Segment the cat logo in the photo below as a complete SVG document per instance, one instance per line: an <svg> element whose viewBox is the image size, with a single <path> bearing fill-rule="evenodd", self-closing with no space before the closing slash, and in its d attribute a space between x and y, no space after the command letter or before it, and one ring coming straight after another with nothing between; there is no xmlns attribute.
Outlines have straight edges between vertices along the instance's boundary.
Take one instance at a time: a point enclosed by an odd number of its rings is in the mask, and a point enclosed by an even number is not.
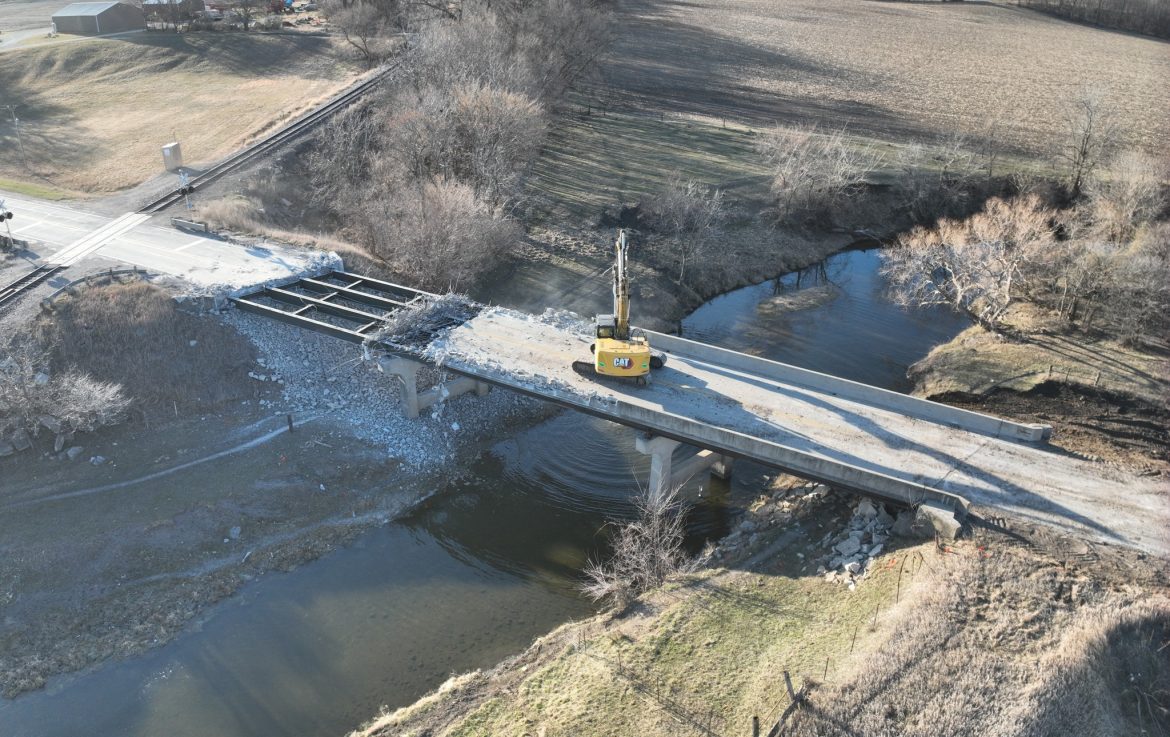
<svg viewBox="0 0 1170 737"><path fill-rule="evenodd" d="M632 359L628 357L617 357L619 358L614 358L613 363L614 367L616 368L629 369L632 365Z"/></svg>

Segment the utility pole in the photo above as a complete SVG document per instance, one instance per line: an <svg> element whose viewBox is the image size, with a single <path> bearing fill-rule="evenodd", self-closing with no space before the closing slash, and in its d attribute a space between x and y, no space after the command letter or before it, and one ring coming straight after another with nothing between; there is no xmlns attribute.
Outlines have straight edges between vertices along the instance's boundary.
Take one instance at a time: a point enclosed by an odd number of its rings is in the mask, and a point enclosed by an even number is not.
<svg viewBox="0 0 1170 737"><path fill-rule="evenodd" d="M20 149L22 160L26 169L28 168L27 158L24 147L19 125L20 121L15 114L15 106L10 104L6 106L10 114L18 142L19 149Z"/></svg>

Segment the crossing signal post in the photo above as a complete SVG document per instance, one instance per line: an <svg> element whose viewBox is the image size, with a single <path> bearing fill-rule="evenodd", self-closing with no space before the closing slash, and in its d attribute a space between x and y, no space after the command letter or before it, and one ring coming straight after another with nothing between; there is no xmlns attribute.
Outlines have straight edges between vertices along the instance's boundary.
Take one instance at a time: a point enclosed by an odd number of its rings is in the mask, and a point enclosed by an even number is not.
<svg viewBox="0 0 1170 737"><path fill-rule="evenodd" d="M7 209L4 200L0 200L0 220L4 221L7 234L7 239L5 243L6 247L10 248L15 246L15 242L11 230L10 222L13 217L13 213Z"/></svg>
<svg viewBox="0 0 1170 737"><path fill-rule="evenodd" d="M193 210L193 206L191 201L190 196L195 190L194 186L190 182L189 177L185 171L179 171L180 185L178 190L184 197L187 211Z"/></svg>

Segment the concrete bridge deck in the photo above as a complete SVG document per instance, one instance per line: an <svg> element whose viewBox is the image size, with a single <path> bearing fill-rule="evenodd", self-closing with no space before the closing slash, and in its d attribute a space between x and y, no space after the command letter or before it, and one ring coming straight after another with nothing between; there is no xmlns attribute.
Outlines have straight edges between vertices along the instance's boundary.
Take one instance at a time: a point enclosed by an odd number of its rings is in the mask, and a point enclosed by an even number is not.
<svg viewBox="0 0 1170 737"><path fill-rule="evenodd" d="M903 503L931 502L962 511L969 503L1056 526L1087 539L1130 546L1161 555L1170 555L1170 491L1163 480L1136 477L1121 470L1056 452L1044 445L1048 427L1011 422L662 334L648 333L654 347L667 353L667 366L653 373L651 386L641 387L580 376L571 369L572 362L590 356L588 326L556 316L543 318L491 307L429 339L387 346L373 338L384 319L437 296L357 275L338 272L236 300L239 307L354 342L372 342L388 351L382 367L400 378L407 413L454 395L498 385L644 431L638 448L652 456L651 487L669 483L672 453L679 442L735 458L744 458L838 487ZM422 363L436 364L462 377L441 388L419 393L415 376Z"/></svg>
<svg viewBox="0 0 1170 737"><path fill-rule="evenodd" d="M589 338L506 310L487 310L427 348L426 357L460 373L548 399L662 436L757 462L873 496L913 502L959 497L974 504L1061 527L1088 539L1130 546L1164 555L1170 552L1170 492L1163 481L1143 478L1012 438L1029 437L1039 440L1044 428L1017 424L849 382L666 335L649 333L652 345L667 352L667 362L647 387L599 382L572 372L570 362L588 355Z"/></svg>

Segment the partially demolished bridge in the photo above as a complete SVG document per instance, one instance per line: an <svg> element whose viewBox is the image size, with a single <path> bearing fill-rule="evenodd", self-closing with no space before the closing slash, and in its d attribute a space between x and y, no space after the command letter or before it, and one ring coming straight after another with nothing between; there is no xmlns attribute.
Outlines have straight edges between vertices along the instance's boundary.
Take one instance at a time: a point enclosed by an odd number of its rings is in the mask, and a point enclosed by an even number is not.
<svg viewBox="0 0 1170 737"><path fill-rule="evenodd" d="M444 297L342 271L237 298L238 307L372 348L385 372L400 377L403 409L411 417L434 402L497 385L640 430L638 449L651 456L651 488L660 491L680 475L671 462L682 443L703 450L683 464L686 474L709 465L725 471L733 458L747 459L807 478L878 498L962 516L970 503L1002 509L1019 516L1058 525L1091 539L1128 545L1164 554L1169 552L1170 506L1160 483L1046 449L1049 426L1015 423L648 330L651 343L668 356L647 387L597 381L574 373L570 363L587 355L590 340L584 326L561 315L531 316L500 308L469 306L464 310L426 310ZM457 377L445 385L419 393L416 374L424 364L437 365ZM411 322L410 335L396 334L393 325L406 310L426 318Z"/></svg>

